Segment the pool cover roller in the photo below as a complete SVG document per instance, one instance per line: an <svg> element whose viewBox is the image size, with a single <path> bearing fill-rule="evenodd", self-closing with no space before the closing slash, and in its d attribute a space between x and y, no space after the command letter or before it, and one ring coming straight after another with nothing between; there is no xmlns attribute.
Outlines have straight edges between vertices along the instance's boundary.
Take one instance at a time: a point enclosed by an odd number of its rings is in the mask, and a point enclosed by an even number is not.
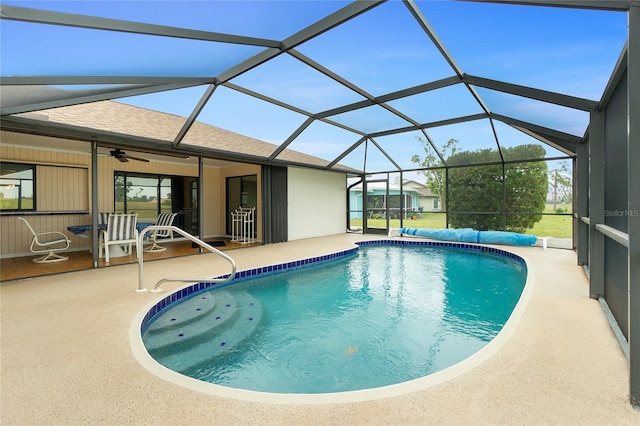
<svg viewBox="0 0 640 426"><path fill-rule="evenodd" d="M400 228L398 231L400 235L411 235L445 241L508 245L515 246L532 246L537 240L536 236L503 231L479 231L471 228L453 229L430 229L408 228Z"/></svg>

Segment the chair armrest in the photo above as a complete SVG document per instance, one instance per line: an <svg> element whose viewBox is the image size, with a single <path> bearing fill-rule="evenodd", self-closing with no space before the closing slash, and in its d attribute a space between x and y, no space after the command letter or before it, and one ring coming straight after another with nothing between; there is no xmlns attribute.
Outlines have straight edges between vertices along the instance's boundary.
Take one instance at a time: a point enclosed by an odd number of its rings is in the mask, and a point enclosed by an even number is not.
<svg viewBox="0 0 640 426"><path fill-rule="evenodd" d="M63 233L58 231L46 231L44 232L40 232L36 233L35 238L38 245L47 245L57 243L66 242L68 243L70 241L67 236Z"/></svg>

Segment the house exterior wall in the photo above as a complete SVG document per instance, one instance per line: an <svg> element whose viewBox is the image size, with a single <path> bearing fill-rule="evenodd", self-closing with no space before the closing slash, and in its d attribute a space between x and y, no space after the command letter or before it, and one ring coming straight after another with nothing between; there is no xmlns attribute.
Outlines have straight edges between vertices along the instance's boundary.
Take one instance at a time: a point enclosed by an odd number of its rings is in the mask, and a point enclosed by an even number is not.
<svg viewBox="0 0 640 426"><path fill-rule="evenodd" d="M70 237L73 249L83 246L88 247L88 239L75 236L66 231L67 226L82 223L89 223L88 218L90 191L89 181L90 175L90 158L89 154L48 151L25 148L9 144L24 136L2 131L0 135L0 160L17 162L36 165L36 181L35 192L37 203L36 207L40 212L53 211L68 213L59 215L47 214L29 216L28 220L35 230L60 230ZM32 236L26 227L13 215L4 215L0 216L0 256L7 257L14 255L30 255L29 246Z"/></svg>
<svg viewBox="0 0 640 426"><path fill-rule="evenodd" d="M91 159L89 144L77 141L77 150L55 151L39 147L18 146L22 138L38 136L1 132L0 137L0 161L36 164L36 186L37 213L25 212L25 216L36 230L53 230L64 232L71 240L71 250L89 250L90 239L77 236L67 231L67 226L91 223ZM257 174L260 182L260 167L251 164L224 168L204 167L203 186L204 198L200 204L204 210L204 220L202 224L202 236L225 236L225 177ZM108 156L99 156L98 161L98 211L103 212L114 211L114 171L124 171L198 177L198 164L179 164L170 162L143 162L133 161L122 163ZM5 258L30 255L29 246L31 235L26 226L16 219L16 214L4 214L0 215L0 257ZM260 210L256 213L258 240L261 235ZM258 194L258 211L261 204L261 194Z"/></svg>
<svg viewBox="0 0 640 426"><path fill-rule="evenodd" d="M435 200L438 200L438 197L434 195L424 195L419 198L418 206L422 207L424 212L438 212L442 210L441 207L439 200L436 208L434 206ZM420 183L413 181L408 181L403 184L406 191L410 189L417 191L423 191L428 188ZM431 193L430 189L428 192Z"/></svg>
<svg viewBox="0 0 640 426"><path fill-rule="evenodd" d="M424 212L437 212L441 211L440 205L438 202L438 207L434 209L434 202L439 199L436 197L421 197L418 205L422 207Z"/></svg>
<svg viewBox="0 0 640 426"><path fill-rule="evenodd" d="M339 173L297 168L288 168L288 232L289 240L293 240L344 233L346 229L346 189L345 185L346 175Z"/></svg>
<svg viewBox="0 0 640 426"><path fill-rule="evenodd" d="M91 159L89 143L66 141L74 145L72 149L61 151L46 149L46 142L36 146L20 146L21 138L38 136L1 132L0 137L0 161L37 164L35 185L37 201L37 212L24 212L35 230L53 230L64 232L71 240L71 250L89 250L90 239L74 235L67 230L67 226L91 223ZM345 174L298 168L290 168L288 182L289 240L344 233L346 225L346 215ZM257 186L261 189L261 167L256 165L240 165L227 167L203 167L203 199L199 202L203 210L202 236L213 237L226 234L226 177L257 174L258 178ZM98 212L109 212L114 210L114 172L120 171L198 177L198 163L184 164L154 161L148 163L135 161L122 163L109 156L99 156L98 161ZM16 219L16 213L5 213L0 215L0 257L6 258L30 255L29 246L31 235L24 225ZM256 218L256 228L258 241L262 239L262 193L258 191Z"/></svg>

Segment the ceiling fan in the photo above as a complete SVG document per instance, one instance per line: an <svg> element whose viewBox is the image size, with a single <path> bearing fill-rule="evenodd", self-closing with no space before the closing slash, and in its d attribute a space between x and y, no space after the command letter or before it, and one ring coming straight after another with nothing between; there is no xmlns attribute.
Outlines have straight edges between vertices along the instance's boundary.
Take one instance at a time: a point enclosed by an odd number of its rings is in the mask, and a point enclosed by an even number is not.
<svg viewBox="0 0 640 426"><path fill-rule="evenodd" d="M119 149L115 149L111 151L110 150L111 157L112 156L121 162L127 162L130 160L128 159L135 160L145 162L149 162L149 160L147 159L131 156L125 153L123 150Z"/></svg>

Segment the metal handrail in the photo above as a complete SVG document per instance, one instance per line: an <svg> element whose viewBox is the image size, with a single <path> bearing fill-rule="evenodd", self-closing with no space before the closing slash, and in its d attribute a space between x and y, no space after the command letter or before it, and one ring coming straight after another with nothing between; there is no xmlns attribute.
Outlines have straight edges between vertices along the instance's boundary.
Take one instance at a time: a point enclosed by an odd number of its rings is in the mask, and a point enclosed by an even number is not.
<svg viewBox="0 0 640 426"><path fill-rule="evenodd" d="M232 271L227 278L206 278L202 279L198 278L165 278L158 281L151 292L158 292L162 291L159 287L162 283L170 281L175 282L195 282L222 283L230 281L235 277L236 269L235 261L231 257L216 249L210 245L175 226L158 226L154 225L146 228L139 234L137 248L138 253L139 275L139 280L137 292L143 292L147 290L143 286L143 241L146 234L151 231L158 230L170 230L179 234L202 247L222 257L232 265Z"/></svg>

